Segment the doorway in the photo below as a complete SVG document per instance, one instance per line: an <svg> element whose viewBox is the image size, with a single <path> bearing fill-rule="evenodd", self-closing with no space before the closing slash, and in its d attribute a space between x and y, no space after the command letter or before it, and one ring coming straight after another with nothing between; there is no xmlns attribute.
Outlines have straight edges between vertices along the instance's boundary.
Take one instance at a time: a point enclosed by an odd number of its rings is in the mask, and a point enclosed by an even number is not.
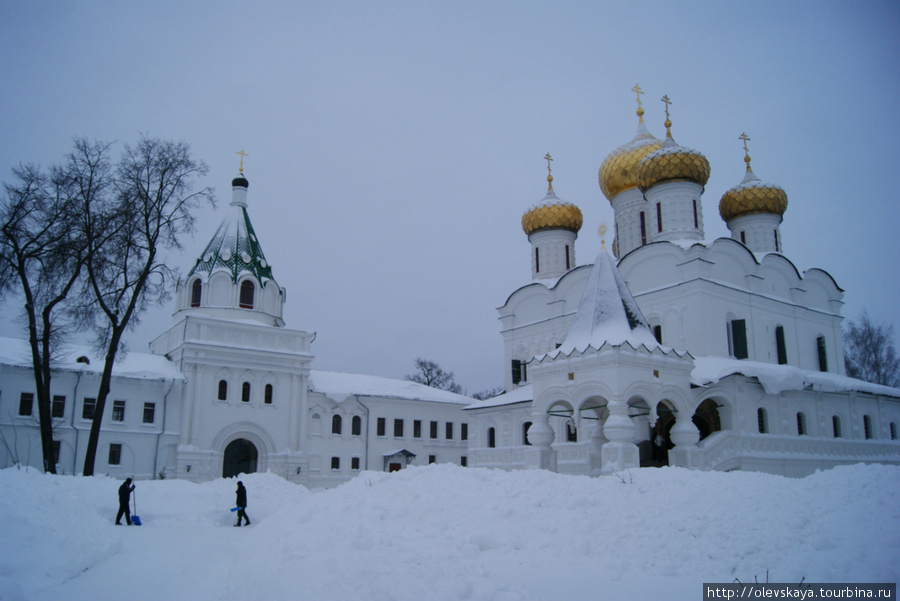
<svg viewBox="0 0 900 601"><path fill-rule="evenodd" d="M242 473L246 474L255 473L257 469L258 452L254 444L245 439L237 439L228 444L224 451L223 470L223 478L229 478L238 475Z"/></svg>

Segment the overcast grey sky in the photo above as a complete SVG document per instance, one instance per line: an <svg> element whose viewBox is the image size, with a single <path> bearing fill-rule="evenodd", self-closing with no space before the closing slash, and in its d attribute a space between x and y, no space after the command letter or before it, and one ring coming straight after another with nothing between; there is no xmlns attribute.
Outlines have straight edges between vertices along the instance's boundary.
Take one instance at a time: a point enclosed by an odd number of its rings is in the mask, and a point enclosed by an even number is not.
<svg viewBox="0 0 900 601"><path fill-rule="evenodd" d="M597 170L608 152L631 139L636 128L634 83L645 89L646 124L657 137L664 137L662 95L670 96L674 140L704 153L713 169L702 200L707 239L729 235L718 214L718 199L745 174L740 133L748 133L755 174L786 189L790 201L782 227L785 253L801 271L822 267L845 291L844 316L855 319L865 306L874 320L900 325L900 254L895 236L900 220L896 171L900 165L900 4L892 1L654 2L354 2L19 2L0 0L0 180L9 181L11 168L22 161L48 165L61 160L75 136L132 143L140 134L185 141L212 169L203 184L216 187L220 209L202 213L196 237L174 261L186 273L221 220L243 148L250 215L279 285L287 288L286 325L317 332L314 368L399 377L412 372L417 355L438 361L471 393L502 384L504 366L496 309L512 291L530 281L529 247L520 216L546 193L546 152L553 154L554 189L561 198L580 206L586 220L576 245L578 264L591 263L600 249L599 224L613 225L612 211L597 184ZM129 345L137 351L171 323L171 305L147 315ZM16 335L13 311L0 313L0 335Z"/></svg>

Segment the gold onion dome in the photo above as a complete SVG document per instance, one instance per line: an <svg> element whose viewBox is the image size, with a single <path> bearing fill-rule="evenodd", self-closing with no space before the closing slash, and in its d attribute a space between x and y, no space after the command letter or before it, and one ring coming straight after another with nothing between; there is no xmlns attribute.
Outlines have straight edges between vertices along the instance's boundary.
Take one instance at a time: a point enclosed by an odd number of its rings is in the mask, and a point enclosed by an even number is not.
<svg viewBox="0 0 900 601"><path fill-rule="evenodd" d="M710 175L710 164L704 155L698 151L678 145L671 136L671 122L668 116L668 96L662 99L666 104L667 117L665 124L667 131L666 139L660 148L647 155L640 163L637 170L637 185L643 192L659 183L667 181L691 181L705 187Z"/></svg>
<svg viewBox="0 0 900 601"><path fill-rule="evenodd" d="M637 186L636 175L637 168L642 159L652 152L661 148L662 142L651 134L646 127L643 120L644 110L641 105L640 96L642 92L637 84L633 89L638 94L638 108L636 112L639 122L635 137L629 142L616 148L606 156L601 165L598 176L601 190L608 200L625 190Z"/></svg>
<svg viewBox="0 0 900 601"><path fill-rule="evenodd" d="M740 137L745 141L745 151L746 174L741 183L725 192L719 203L719 213L723 220L727 222L738 217L754 214L768 213L783 216L786 210L788 201L786 192L780 187L759 180L752 171L750 165L750 157L747 151L746 144L747 138L745 134Z"/></svg>
<svg viewBox="0 0 900 601"><path fill-rule="evenodd" d="M541 201L529 209L522 217L522 227L527 236L535 232L550 229L567 229L577 234L583 224L583 217L579 208L571 203L559 199L552 188L553 176L548 174L548 192ZM545 157L548 161L548 171L550 158L549 154Z"/></svg>

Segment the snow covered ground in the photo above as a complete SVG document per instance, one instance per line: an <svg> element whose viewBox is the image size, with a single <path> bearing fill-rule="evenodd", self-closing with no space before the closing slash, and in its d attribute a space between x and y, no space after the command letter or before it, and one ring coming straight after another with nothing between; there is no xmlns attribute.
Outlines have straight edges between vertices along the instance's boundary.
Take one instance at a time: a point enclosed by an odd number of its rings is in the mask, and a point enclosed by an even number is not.
<svg viewBox="0 0 900 601"><path fill-rule="evenodd" d="M268 600L499 600L700 599L702 582L754 581L787 582L898 582L900 568L900 466L841 466L800 480L753 473L706 473L673 468L636 470L604 478L566 476L542 471L504 472L433 464L392 474L368 472L333 490L310 491L267 473L241 477L248 490L251 527L233 528L234 479L198 484L175 480L137 482L136 501L143 526L114 526L119 480L48 475L12 468L0 471L0 598L4 600Z"/></svg>

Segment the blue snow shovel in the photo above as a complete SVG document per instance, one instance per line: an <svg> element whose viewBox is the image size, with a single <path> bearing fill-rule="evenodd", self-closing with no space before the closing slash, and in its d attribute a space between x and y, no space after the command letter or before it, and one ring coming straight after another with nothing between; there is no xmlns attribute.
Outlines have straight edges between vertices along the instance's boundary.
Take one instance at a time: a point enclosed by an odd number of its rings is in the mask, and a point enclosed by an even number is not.
<svg viewBox="0 0 900 601"><path fill-rule="evenodd" d="M142 523L140 517L136 513L136 491L131 491L134 496L134 513L131 517L132 524L140 526Z"/></svg>

